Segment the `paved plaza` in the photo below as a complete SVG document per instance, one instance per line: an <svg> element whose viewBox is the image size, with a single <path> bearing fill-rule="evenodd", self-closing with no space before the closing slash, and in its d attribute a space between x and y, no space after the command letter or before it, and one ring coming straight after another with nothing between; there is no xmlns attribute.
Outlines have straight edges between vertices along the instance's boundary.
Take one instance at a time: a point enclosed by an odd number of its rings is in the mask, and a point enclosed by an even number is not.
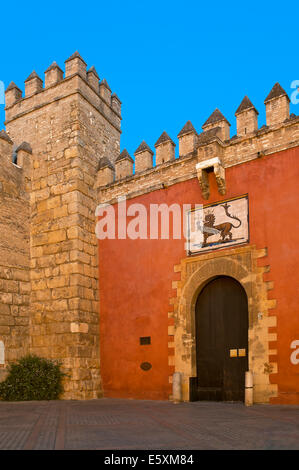
<svg viewBox="0 0 299 470"><path fill-rule="evenodd" d="M20 402L16 403L0 402L0 449L34 449L38 450L59 449L132 449L173 449L177 450L198 449L212 450L217 449L299 449L299 406L286 406L256 405L247 409L242 403L223 403L201 402L174 404L170 402L137 400L111 399L81 401Z"/></svg>

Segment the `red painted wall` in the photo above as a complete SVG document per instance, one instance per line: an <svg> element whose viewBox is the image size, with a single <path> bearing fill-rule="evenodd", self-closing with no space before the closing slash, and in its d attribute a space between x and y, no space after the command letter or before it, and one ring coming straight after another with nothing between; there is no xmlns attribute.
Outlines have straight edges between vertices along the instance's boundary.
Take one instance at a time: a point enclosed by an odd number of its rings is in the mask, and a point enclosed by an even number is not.
<svg viewBox="0 0 299 470"><path fill-rule="evenodd" d="M104 396L134 398L167 399L172 390L167 378L174 370L168 366L168 324L169 298L173 296L172 281L179 278L172 268L186 257L183 240L99 240L101 366ZM150 203L208 204L249 193L249 205L250 243L259 248L268 247L268 257L260 260L260 264L270 264L270 272L264 275L265 280L274 281L274 288L269 294L269 298L277 299L277 306L272 312L277 315L277 327L269 330L277 333L277 342L270 344L271 349L278 349L278 355L269 359L278 363L278 373L270 376L272 383L278 383L279 395L273 402L299 404L299 365L291 365L290 356L293 350L289 347L293 340L299 340L298 273L299 260L298 239L299 204L298 189L299 173L298 169L299 147L273 155L264 157L226 169L226 196L221 196L218 192L214 174L210 175L211 194L208 201L203 201L197 178L126 201L128 206L133 203L141 203L148 207ZM138 339L142 336L151 336L151 345L141 346ZM139 365L145 361L152 363L152 370L143 371Z"/></svg>

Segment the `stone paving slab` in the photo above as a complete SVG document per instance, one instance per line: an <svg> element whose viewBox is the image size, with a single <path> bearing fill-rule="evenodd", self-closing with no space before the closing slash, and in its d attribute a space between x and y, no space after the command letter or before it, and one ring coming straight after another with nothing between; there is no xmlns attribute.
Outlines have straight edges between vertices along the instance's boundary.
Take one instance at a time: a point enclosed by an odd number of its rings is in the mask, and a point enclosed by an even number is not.
<svg viewBox="0 0 299 470"><path fill-rule="evenodd" d="M0 450L18 450L87 449L130 449L157 450L162 449L185 450L189 449L208 450L233 450L242 449L246 450L299 449L299 406L257 405L247 408L241 403L225 403L199 402L175 404L171 402L115 399L100 399L102 400L79 401L22 402L13 403L0 402Z"/></svg>

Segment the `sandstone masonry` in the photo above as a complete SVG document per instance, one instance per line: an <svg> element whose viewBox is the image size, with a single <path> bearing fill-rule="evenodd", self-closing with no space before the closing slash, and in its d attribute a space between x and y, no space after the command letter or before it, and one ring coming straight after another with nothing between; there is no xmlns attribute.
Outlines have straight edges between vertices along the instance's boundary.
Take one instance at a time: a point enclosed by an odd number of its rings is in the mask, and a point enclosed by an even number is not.
<svg viewBox="0 0 299 470"><path fill-rule="evenodd" d="M119 154L120 124L120 102L116 95L112 95L106 80L100 82L94 66L87 73L85 62L76 51L65 63L65 77L55 62L45 71L45 86L34 71L25 82L25 97L21 96L19 89L12 82L6 91L6 128L8 135L1 148L1 179L8 179L9 183L2 182L2 193L11 205L1 204L0 215L2 221L1 232L1 249L6 255L1 259L6 261L1 271L1 285L6 293L2 295L1 336L4 335L5 348L10 351L6 358L11 361L27 350L42 356L61 360L69 377L65 382L65 398L95 398L101 395L99 348L99 318L97 242L94 231L97 194L94 188L98 163L101 156L108 155L113 162ZM20 168L20 151L15 166L12 162L12 140L16 146L29 141L34 153L30 156L28 169ZM6 234L9 242L5 243L2 234ZM29 176L27 185L24 177L27 171Z"/></svg>

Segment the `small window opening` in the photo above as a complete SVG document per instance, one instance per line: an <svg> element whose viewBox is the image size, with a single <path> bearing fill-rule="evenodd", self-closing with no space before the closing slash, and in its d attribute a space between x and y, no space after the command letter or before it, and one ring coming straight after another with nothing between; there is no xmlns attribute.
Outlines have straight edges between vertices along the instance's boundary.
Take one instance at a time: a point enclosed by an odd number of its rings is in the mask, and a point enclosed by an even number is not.
<svg viewBox="0 0 299 470"><path fill-rule="evenodd" d="M140 345L147 345L151 344L151 337L140 337Z"/></svg>

